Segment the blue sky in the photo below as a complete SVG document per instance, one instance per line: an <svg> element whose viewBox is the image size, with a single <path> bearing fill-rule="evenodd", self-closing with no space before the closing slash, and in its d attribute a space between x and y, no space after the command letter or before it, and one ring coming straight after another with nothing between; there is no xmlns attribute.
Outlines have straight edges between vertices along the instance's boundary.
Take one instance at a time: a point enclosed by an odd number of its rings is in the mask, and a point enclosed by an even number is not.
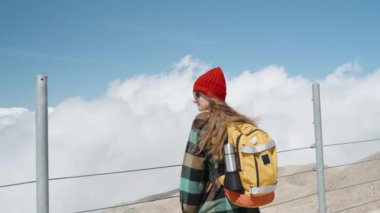
<svg viewBox="0 0 380 213"><path fill-rule="evenodd" d="M140 74L156 74L170 71L172 66L185 56L190 54L214 66L221 66L229 76L236 75L245 70L257 70L272 64L283 65L290 76L301 75L310 79L319 79L334 71L339 66L349 61L357 60L363 68L362 73L372 72L379 67L378 57L380 40L379 14L380 4L376 1L345 1L341 0L329 1L280 1L274 2L250 1L114 1L81 0L75 1L0 1L0 107L21 107L34 108L34 78L39 73L46 73L49 79L49 103L53 106L65 99L74 96L81 96L88 100L101 96L105 93L109 82L117 78L124 79Z"/></svg>

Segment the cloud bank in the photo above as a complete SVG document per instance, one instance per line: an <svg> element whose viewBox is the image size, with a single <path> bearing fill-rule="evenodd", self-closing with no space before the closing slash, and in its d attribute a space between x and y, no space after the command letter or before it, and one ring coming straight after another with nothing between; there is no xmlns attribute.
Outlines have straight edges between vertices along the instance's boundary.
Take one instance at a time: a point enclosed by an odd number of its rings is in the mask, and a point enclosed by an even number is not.
<svg viewBox="0 0 380 213"><path fill-rule="evenodd" d="M195 78L208 69L211 65L191 56L186 56L173 66L170 72L153 75L141 75L126 79L117 79L111 82L105 95L93 101L86 101L80 97L74 97L63 101L49 111L49 144L50 178L180 164L181 162L192 120L197 112L192 102L192 86ZM255 119L258 124L273 136L277 143L278 150L307 147L314 143L311 80L301 76L289 76L284 67L272 65L256 71L246 70L235 76L227 76L227 102L234 108ZM322 116L324 144L379 138L377 128L380 124L380 93L380 68L367 75L360 75L361 65L355 61L342 65L329 75L319 81L321 88ZM178 187L180 167L167 169L56 181L50 181L50 211L55 212L72 212L114 205L139 198L151 194L162 192ZM4 172L0 180L0 185L31 180L35 180L35 153L34 112L23 108L0 108L0 166ZM0 205L5 212L35 212L35 184L27 185L0 189ZM374 142L325 148L325 163L330 164L338 164L355 161L380 150L379 142ZM279 165L313 163L315 158L313 149L279 154Z"/></svg>

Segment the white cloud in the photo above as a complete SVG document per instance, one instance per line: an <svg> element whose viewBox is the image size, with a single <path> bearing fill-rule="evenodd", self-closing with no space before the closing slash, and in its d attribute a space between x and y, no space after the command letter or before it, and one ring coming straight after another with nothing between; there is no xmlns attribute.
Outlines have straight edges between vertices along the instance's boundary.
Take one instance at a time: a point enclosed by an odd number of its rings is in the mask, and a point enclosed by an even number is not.
<svg viewBox="0 0 380 213"><path fill-rule="evenodd" d="M351 82L355 82L355 80L357 80L354 76L354 74L360 72L362 69L359 63L355 60L354 62L349 62L342 65L335 70L335 72L327 76L325 81L326 83L337 84Z"/></svg>
<svg viewBox="0 0 380 213"><path fill-rule="evenodd" d="M6 126L10 126L13 125L22 114L28 110L24 108L0 108L0 129L2 129L6 127Z"/></svg>
<svg viewBox="0 0 380 213"><path fill-rule="evenodd" d="M197 112L192 103L192 87L195 77L211 66L191 56L186 56L178 63L174 65L171 72L154 75L142 75L127 79L118 79L110 83L105 96L89 102L77 97L67 99L49 111L49 124L50 178L57 177L153 167L181 163L192 119ZM257 71L245 71L235 77L227 77L228 90L227 102L240 111L256 119L260 125L274 137L280 150L309 146L314 142L311 81L301 76L289 76L284 67L272 65ZM360 71L360 65L355 61L343 65L324 79L320 79L324 138L325 143L333 143L373 138L378 137L377 128L380 123L379 110L380 94L375 92L380 90L380 69L368 75L359 77L351 73ZM142 196L172 189L178 186L179 168L166 169L88 178L54 181L50 183L51 212L71 212L113 205L127 201L131 201ZM24 109L0 109L0 164L7 172L0 178L0 185L34 179L35 164L34 127L34 113ZM7 212L23 212L35 209L33 187L27 186L19 186L15 188L0 189L0 206ZM327 163L338 163L356 160L380 150L378 141L366 144L335 148L325 148L325 158ZM280 165L314 162L314 150L279 154ZM15 198L25 201L25 205L13 205Z"/></svg>
<svg viewBox="0 0 380 213"><path fill-rule="evenodd" d="M192 80L195 74L198 74L209 67L208 65L188 55L181 59L179 63L175 64L171 72L148 76L144 75L137 76L126 80L116 80L110 83L109 88L106 96L113 99L121 100L129 105L136 114L143 114L151 110L155 110L156 106L167 107L174 112L179 112L185 109L185 107L189 104L189 100L192 96L191 92L192 84Z"/></svg>

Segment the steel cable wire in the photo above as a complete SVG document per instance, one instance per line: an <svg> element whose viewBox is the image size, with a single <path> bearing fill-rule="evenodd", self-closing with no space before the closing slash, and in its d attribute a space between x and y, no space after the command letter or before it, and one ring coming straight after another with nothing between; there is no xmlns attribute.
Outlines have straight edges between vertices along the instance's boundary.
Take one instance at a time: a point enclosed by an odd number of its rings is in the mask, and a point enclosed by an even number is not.
<svg viewBox="0 0 380 213"><path fill-rule="evenodd" d="M130 170L112 172L102 173L91 174L85 175L71 176L55 178L48 179L51 180L57 180L68 179L77 178L88 177L97 176L114 174L125 173L135 172L151 170L168 168L175 167L179 167L183 165L181 164L178 164L174 165L164 166L147 168ZM314 148L311 146L309 147L304 147L292 149L287 150L283 150L278 152L277 153L294 151L307 149Z"/></svg>
<svg viewBox="0 0 380 213"><path fill-rule="evenodd" d="M183 165L181 164L176 164L178 165L173 165L156 167L139 169L131 170L120 171L101 173L91 174L85 175L71 176L54 178L50 178L49 181L61 180L68 179L81 178L85 177L89 177L98 176L115 174L126 173L144 171L158 169L170 168L175 167L179 167ZM25 181L27 182L22 182L4 185L0 185L0 188L10 187L15 186L34 183L37 181ZM280 175L279 179L281 177ZM299 173L294 173L297 174ZM288 176L290 175L285 175Z"/></svg>
<svg viewBox="0 0 380 213"><path fill-rule="evenodd" d="M287 152L296 151L308 149L311 149L315 147L312 145L308 147L302 147L298 148L290 149L285 150L277 151L277 153L283 153Z"/></svg>
<svg viewBox="0 0 380 213"><path fill-rule="evenodd" d="M128 170L111 172L101 173L92 174L84 175L72 176L53 178L49 179L49 181L61 180L66 179L70 179L88 177L98 176L115 174L126 173L144 171L151 170L168 168L175 167L180 167L181 165L182 164L178 164L174 165L165 166L146 168L140 169ZM357 162L346 164L334 166L327 167L324 169L329 169L339 167L357 164L373 161L378 160L380 160L380 159L369 159L371 160ZM4 185L0 185L0 188L10 187L15 186L29 184L37 182L35 181L25 181L27 182L22 182ZM312 146L308 147L304 147L298 148L279 151L276 153L280 153L287 152L301 150L312 148L314 147ZM354 143L369 141L367 140L365 141L357 141ZM312 172L310 171L305 171L305 173L308 172ZM285 175L288 176L292 176L290 175ZM294 173L297 174L299 173ZM281 177L280 175L279 178Z"/></svg>
<svg viewBox="0 0 380 213"><path fill-rule="evenodd" d="M303 171L299 172L286 175L278 176L277 179L283 178L295 175L307 173L311 172L315 172L315 170L306 170L308 171Z"/></svg>
<svg viewBox="0 0 380 213"><path fill-rule="evenodd" d="M155 167L139 169L128 170L120 171L111 172L101 173L91 174L85 175L71 176L55 178L48 179L51 180L56 180L71 179L76 178L91 177L96 176L109 175L114 174L127 173L143 171L159 169L169 168L182 166L180 165L182 164L177 165L173 165L165 166Z"/></svg>
<svg viewBox="0 0 380 213"><path fill-rule="evenodd" d="M334 189L326 190L326 194L327 193L340 190L343 189L349 188L361 185L366 185L364 184L372 183L376 182L380 180L380 178L376 179L364 182L354 184L346 186L340 187Z"/></svg>
<svg viewBox="0 0 380 213"><path fill-rule="evenodd" d="M325 170L336 168L345 166L354 165L365 163L371 162L374 161L380 160L380 158L374 158L376 159L372 159L361 161L350 163L344 164L333 166L331 166L325 167Z"/></svg>
<svg viewBox="0 0 380 213"><path fill-rule="evenodd" d="M120 207L134 205L142 203L152 202L160 200L168 199L172 198L179 197L178 194L177 196L173 196L160 199L145 201L138 202L132 203L121 205L114 206L101 208L89 210L77 212L75 213L81 213L88 212L92 211L101 210L107 209ZM304 171L287 175L281 176L277 177L279 178L282 178L294 175L296 175L311 172L315 172L312 170L308 170L310 171ZM303 197L299 198L293 199L296 200L303 198ZM294 200L289 200L291 201L287 201L285 202L290 202ZM305 197L309 196L311 195L308 195ZM284 201L283 203L285 203Z"/></svg>
<svg viewBox="0 0 380 213"><path fill-rule="evenodd" d="M129 170L112 172L92 174L87 175L69 176L65 177L53 178L49 179L49 181L78 178L106 175L125 173L144 171L158 169L177 167L181 166L181 164L176 164L178 165L174 165L155 167L148 168ZM326 147L342 145L358 143L369 142L380 140L380 137L375 139L366 140L347 142L345 143L329 144L323 146ZM373 182L379 181L380 179L378 179L367 182L360 183L325 191L330 192L343 189L365 184ZM263 208L269 208L277 205L281 205L285 203L291 202L307 197L314 195L318 193L315 193L308 195L279 203L277 203ZM364 163L377 160L380 160L380 159L371 159L369 160L352 163L334 166L328 167L325 169L329 169L344 166L356 164ZM11 184L4 185L0 186L0 188L10 187L15 186L34 183L37 181L26 181L28 182L23 182ZM312 146L278 151L277 153L281 153L295 151L303 150L307 149L314 148L313 144ZM313 172L314 170L305 171L291 174L287 175L280 176L277 178L282 178L304 173ZM120 206L133 205L143 203L156 201L155 199L150 201L145 201L123 205ZM114 206L112 207L107 207L99 209L91 210L91 211L120 207L118 206ZM173 198L179 196L166 197L168 198L156 199L159 200ZM89 212L87 211L80 211L83 212Z"/></svg>
<svg viewBox="0 0 380 213"><path fill-rule="evenodd" d="M101 173L91 174L85 175L71 176L54 178L50 178L49 181L61 180L66 179L71 179L78 178L89 177L98 176L115 174L126 173L144 171L149 170L162 169L167 168L178 167L182 165L180 164L176 164L178 165L174 165L155 167L148 168L129 170L120 171ZM2 188L20 185L34 183L37 181L26 181L28 182L12 183L14 184L1 185L0 188Z"/></svg>
<svg viewBox="0 0 380 213"><path fill-rule="evenodd" d="M82 213L94 211L109 209L121 207L134 205L138 204L151 202L168 199L179 197L179 195L175 195L177 196L173 196L157 199L153 200L143 201L131 203L120 205L113 206L100 208L88 210L76 212L74 213ZM279 203L274 204L269 206L263 207L263 209L265 208L269 208L274 206L281 205L286 203L291 202L304 198L316 195L318 193L314 193L307 195L297 198L289 200Z"/></svg>
<svg viewBox="0 0 380 213"><path fill-rule="evenodd" d="M375 139L361 140L357 141L345 142L341 143L327 144L323 145L323 147L329 147L334 146L345 145L358 143L371 142L380 140L380 138L373 138Z"/></svg>
<svg viewBox="0 0 380 213"><path fill-rule="evenodd" d="M367 205L373 203L380 201L380 199L375 199L377 200L373 200L369 202L354 206L349 207L349 208L339 210L335 212L332 213L337 213L342 212L347 210L356 208Z"/></svg>
<svg viewBox="0 0 380 213"><path fill-rule="evenodd" d="M15 186L27 184L35 183L37 181L29 181L27 182L22 182L10 184L5 185L1 185L0 188L3 188Z"/></svg>
<svg viewBox="0 0 380 213"><path fill-rule="evenodd" d="M172 198L179 197L178 195L174 196L159 199L144 201L126 204L124 205L120 205L108 207L101 208L83 211L77 212L75 213L82 213L94 211L107 209L120 207L133 205L150 202L154 202L155 201L168 199ZM311 194L305 195L301 197L296 198L285 201L264 207L261 209L269 208L287 203L302 199L307 197L311 197L312 196L317 195L317 193L313 193ZM380 180L380 178L374 180L356 184L347 186L341 187L334 189L330 190L326 190L326 193L343 189L352 187L369 183L375 182ZM374 202L378 201L379 200L375 200L368 203L359 205L359 206L351 207L349 208L354 208ZM312 172L310 171L303 171L305 172L301 172L301 173ZM295 175L296 173L292 174ZM343 211L345 210L340 210Z"/></svg>
<svg viewBox="0 0 380 213"><path fill-rule="evenodd" d="M175 167L179 167L183 165L181 164L177 164L175 165L164 166L138 169L131 170L117 171L113 172L99 173L83 175L71 176L54 178L50 178L49 181L61 180L68 179L80 178L87 177L91 177L98 176L115 174L126 173L143 171L168 168ZM4 185L0 185L0 188L10 187L15 186L34 183L37 181L27 181L25 182L16 183ZM310 147L304 147L292 149L284 150L276 152L278 153L287 152L301 150L312 148L314 148L312 146Z"/></svg>
<svg viewBox="0 0 380 213"><path fill-rule="evenodd" d="M310 194L300 197L293 199L292 199L278 203L277 203L270 205L260 208L260 209L264 209L269 208L280 205L291 202L302 199L307 197L311 197L312 196L317 195L317 193L314 193Z"/></svg>
<svg viewBox="0 0 380 213"><path fill-rule="evenodd" d="M87 210L76 212L74 213L82 213L95 211L109 209L115 208L128 206L140 204L145 203L152 202L156 201L169 199L179 197L179 195L175 195L177 196L173 196L157 199L153 200L143 201L136 202L125 204L113 206L106 207L94 209Z"/></svg>
<svg viewBox="0 0 380 213"><path fill-rule="evenodd" d="M146 168L140 169L128 170L111 172L101 173L92 174L84 175L72 176L53 178L49 179L49 181L61 180L66 179L70 179L88 177L98 176L115 174L126 173L144 171L158 169L170 168L175 167L180 167L181 165L182 164L178 164L174 165L165 166ZM356 162L347 164L340 165L327 167L324 169L329 169L339 167L357 164L364 163L377 160L380 160L380 158L378 159L372 159L365 161ZM4 185L0 185L0 188L10 187L15 186L34 183L37 181L25 181L27 182L22 182ZM312 148L310 147L305 147L303 148L299 148L286 150L280 151L278 152L285 152L298 150ZM306 172L294 173L294 175L309 172L313 172L311 171L304 171ZM280 178L288 176L291 176L292 174L289 175L281 176L277 177Z"/></svg>

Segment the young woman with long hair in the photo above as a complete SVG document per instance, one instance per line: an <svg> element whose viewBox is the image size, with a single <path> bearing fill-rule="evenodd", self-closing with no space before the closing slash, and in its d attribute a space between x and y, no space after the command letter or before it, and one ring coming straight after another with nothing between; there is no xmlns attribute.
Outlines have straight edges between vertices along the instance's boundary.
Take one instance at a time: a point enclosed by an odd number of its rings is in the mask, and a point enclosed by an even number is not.
<svg viewBox="0 0 380 213"><path fill-rule="evenodd" d="M260 212L258 208L245 208L239 207L229 202L224 193L223 186L214 180L219 176L223 175L225 171L223 146L227 138L227 126L233 122L244 122L254 124L252 120L234 110L225 102L226 92L226 84L224 74L219 66L208 71L199 77L195 82L193 88L194 99L193 101L197 106L200 113L194 119L187 144L183 162L180 183L180 201L183 212L251 212ZM218 171L216 175L213 171Z"/></svg>

